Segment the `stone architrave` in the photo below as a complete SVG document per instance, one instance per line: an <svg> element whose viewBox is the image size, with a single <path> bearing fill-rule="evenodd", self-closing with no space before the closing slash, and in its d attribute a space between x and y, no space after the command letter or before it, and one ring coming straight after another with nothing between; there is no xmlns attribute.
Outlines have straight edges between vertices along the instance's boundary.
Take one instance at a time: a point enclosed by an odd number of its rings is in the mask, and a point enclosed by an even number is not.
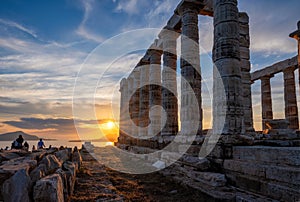
<svg viewBox="0 0 300 202"><path fill-rule="evenodd" d="M237 6L237 0L214 0L214 36L213 59L215 67L214 68L214 77L213 90L214 94L213 99L213 128L214 134L233 135L238 135L242 133L243 107L241 83L240 46L239 37L240 39L239 24L239 14Z"/></svg>
<svg viewBox="0 0 300 202"><path fill-rule="evenodd" d="M148 128L148 136L153 138L161 132L161 59L162 51L158 46L157 48L156 43L154 43L150 48L150 61L149 80L150 84L149 93L149 112L150 124Z"/></svg>
<svg viewBox="0 0 300 202"><path fill-rule="evenodd" d="M297 104L296 92L295 81L294 70L295 72L295 67L292 67L288 68L283 71L284 79L284 90L285 110L285 117L289 122L289 128L291 129L295 129L295 130L299 129L298 109Z"/></svg>
<svg viewBox="0 0 300 202"><path fill-rule="evenodd" d="M149 117L149 73L150 65L149 67L150 62L148 61L141 60L139 64L140 66L140 95L139 114L139 136L142 137L147 137L148 133L148 131L147 126L148 126L150 122Z"/></svg>
<svg viewBox="0 0 300 202"><path fill-rule="evenodd" d="M177 58L176 51L177 39L179 35L175 30L162 30L159 37L163 40L163 59L162 82L162 105L166 113L167 117L165 124L162 129L161 136L172 135L176 135L178 131L178 111L177 88L177 77L176 73L177 67Z"/></svg>
<svg viewBox="0 0 300 202"><path fill-rule="evenodd" d="M196 133L198 135L202 135L202 109L201 86L201 71L200 66L199 43L198 14L199 8L196 4L192 3L185 2L178 7L178 12L181 17L182 21L181 44L181 76L182 76L181 83L181 108L180 112L181 130L181 134L186 135L192 135L192 133ZM197 131L190 131L195 128L197 128Z"/></svg>
<svg viewBox="0 0 300 202"><path fill-rule="evenodd" d="M253 123L252 101L251 86L252 82L251 81L251 76L250 72L251 68L250 59L250 48L249 50L250 44L249 23L249 17L247 13L241 12L239 14L239 22L240 44L240 50L241 66L242 90L243 112L243 132L254 132Z"/></svg>
<svg viewBox="0 0 300 202"><path fill-rule="evenodd" d="M271 90L270 78L274 76L265 76L261 78L261 98L262 116L262 129L264 130L268 128L265 123L273 119L272 101Z"/></svg>

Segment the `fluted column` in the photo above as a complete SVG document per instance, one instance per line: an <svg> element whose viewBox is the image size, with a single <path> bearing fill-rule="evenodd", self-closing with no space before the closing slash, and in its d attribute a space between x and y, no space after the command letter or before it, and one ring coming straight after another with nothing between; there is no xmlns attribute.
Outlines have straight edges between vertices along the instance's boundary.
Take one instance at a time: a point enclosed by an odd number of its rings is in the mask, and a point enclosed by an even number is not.
<svg viewBox="0 0 300 202"><path fill-rule="evenodd" d="M151 56L150 57L150 61L149 80L150 84L149 93L149 104L150 110L149 114L150 120L151 125L148 128L148 136L153 137L158 134L161 130L161 108L157 107L153 108L155 106L161 106L161 59L162 51L157 47L153 46L152 48L153 48L150 52Z"/></svg>
<svg viewBox="0 0 300 202"><path fill-rule="evenodd" d="M127 122L129 118L128 115L128 83L126 78L123 78L120 83L120 90L119 90L121 94L120 99L120 111L119 130L119 142L123 143L125 135L126 137L127 129Z"/></svg>
<svg viewBox="0 0 300 202"><path fill-rule="evenodd" d="M176 49L177 39L179 35L177 32L169 30L163 30L160 35L160 37L163 41L163 59L162 82L162 105L166 113L167 117L165 124L162 129L162 136L169 135L176 135L178 131L178 111L177 88L177 77L176 73L177 65L177 60Z"/></svg>
<svg viewBox="0 0 300 202"><path fill-rule="evenodd" d="M199 135L203 134L202 133L202 109L201 86L201 73L200 66L199 43L198 14L199 8L195 4L191 3L183 3L178 9L178 13L180 14L182 22L181 49L181 77L182 75L181 84L181 108L180 112L181 128L181 133L185 135L190 135L195 132ZM196 131L192 131L190 130L196 126L199 129ZM200 110L195 110L195 107L199 109Z"/></svg>
<svg viewBox="0 0 300 202"><path fill-rule="evenodd" d="M149 117L149 67L149 61L141 61L139 65L140 65L140 103L139 108L140 106L139 113L139 136L144 137L145 137L148 135L148 131L147 126L148 126L150 122Z"/></svg>
<svg viewBox="0 0 300 202"><path fill-rule="evenodd" d="M284 90L285 110L285 115L286 119L290 122L289 128L292 129L299 129L298 109L297 104L296 92L295 81L294 70L295 72L295 67L291 67L289 68L288 68L283 71L284 79Z"/></svg>
<svg viewBox="0 0 300 202"><path fill-rule="evenodd" d="M214 66L213 101L213 129L215 134L234 135L238 135L242 133L243 108L242 99L240 54L239 35L239 15L237 5L237 0L214 0L214 38L213 59L215 67Z"/></svg>
<svg viewBox="0 0 300 202"><path fill-rule="evenodd" d="M140 94L139 90L140 84L140 70L139 66L136 66L132 73L133 73L133 79L134 77L133 84L133 88L132 105L132 120L135 125L132 129L132 133L136 138L138 135L139 117L139 110Z"/></svg>
<svg viewBox="0 0 300 202"><path fill-rule="evenodd" d="M272 120L273 118L272 102L271 89L270 78L273 76L266 76L261 78L261 98L262 116L262 128L263 130L267 128L266 125L266 121Z"/></svg>
<svg viewBox="0 0 300 202"><path fill-rule="evenodd" d="M133 107L132 109L133 104L133 100L134 86L133 88L134 80L133 73L132 73L128 76L127 80L128 84L128 92L127 96L128 104L128 114L129 116L127 121L125 122L127 123L126 132L128 136L132 136L133 132L132 121ZM130 139L130 137L127 138Z"/></svg>
<svg viewBox="0 0 300 202"><path fill-rule="evenodd" d="M247 14L248 13L239 13L239 19L240 47L241 69L242 94L243 108L243 132L254 132L253 123L252 101L251 86L251 76L250 72L251 68L250 59L250 48L249 50L250 44L249 23L249 18Z"/></svg>

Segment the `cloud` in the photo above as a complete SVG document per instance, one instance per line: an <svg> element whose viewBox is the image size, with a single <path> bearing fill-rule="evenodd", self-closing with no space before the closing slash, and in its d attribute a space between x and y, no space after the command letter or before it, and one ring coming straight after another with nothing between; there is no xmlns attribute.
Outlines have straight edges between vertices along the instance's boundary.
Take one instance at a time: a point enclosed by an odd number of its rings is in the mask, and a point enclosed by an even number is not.
<svg viewBox="0 0 300 202"><path fill-rule="evenodd" d="M28 34L29 34L35 38L37 38L37 33L36 35L35 31L32 30L27 28L22 25L15 22L9 20L5 20L0 18L0 23L1 23L7 26L14 27Z"/></svg>
<svg viewBox="0 0 300 202"><path fill-rule="evenodd" d="M119 11L123 11L127 13L133 15L131 14L136 14L140 12L140 5L144 5L145 2L142 0L119 0L118 4L115 10L121 12Z"/></svg>
<svg viewBox="0 0 300 202"><path fill-rule="evenodd" d="M290 33L296 30L296 24L299 19L298 10L300 6L300 2L297 0L291 0L287 2L283 1L279 1L267 0L265 1L255 0L250 2L248 1L240 1L240 11L246 11L250 18L251 47L251 50L255 52L260 52L266 54L296 53L296 42L292 39L288 37Z"/></svg>
<svg viewBox="0 0 300 202"><path fill-rule="evenodd" d="M93 9L93 5L94 1L92 0L81 0L82 6L83 4L84 11L84 15L82 20L79 26L76 31L77 34L82 37L86 39L91 40L95 42L100 43L104 41L104 38L101 36L97 34L92 33L92 32L87 29L86 24L89 19L91 13Z"/></svg>

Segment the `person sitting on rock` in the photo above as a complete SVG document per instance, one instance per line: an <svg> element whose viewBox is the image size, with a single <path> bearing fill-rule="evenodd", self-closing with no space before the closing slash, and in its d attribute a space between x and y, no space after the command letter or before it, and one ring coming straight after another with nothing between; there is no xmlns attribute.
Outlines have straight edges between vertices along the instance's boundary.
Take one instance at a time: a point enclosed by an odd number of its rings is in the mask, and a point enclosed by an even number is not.
<svg viewBox="0 0 300 202"><path fill-rule="evenodd" d="M22 147L22 143L23 145L24 140L22 136L23 135L19 135L19 136L16 140L14 144L14 148L19 149L23 148Z"/></svg>
<svg viewBox="0 0 300 202"><path fill-rule="evenodd" d="M38 141L37 149L43 149L45 147L44 143L42 139L40 139L39 143Z"/></svg>
<svg viewBox="0 0 300 202"><path fill-rule="evenodd" d="M24 144L24 148L27 152L29 149L29 145L26 140Z"/></svg>

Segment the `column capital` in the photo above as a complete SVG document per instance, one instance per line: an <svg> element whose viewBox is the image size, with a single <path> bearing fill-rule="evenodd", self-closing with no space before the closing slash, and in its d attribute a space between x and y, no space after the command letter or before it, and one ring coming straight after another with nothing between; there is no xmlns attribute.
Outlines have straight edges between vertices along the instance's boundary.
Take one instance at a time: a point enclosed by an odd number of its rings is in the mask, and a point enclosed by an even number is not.
<svg viewBox="0 0 300 202"><path fill-rule="evenodd" d="M297 66L292 66L287 68L286 68L282 71L284 74L289 73L294 73L295 69L296 71Z"/></svg>
<svg viewBox="0 0 300 202"><path fill-rule="evenodd" d="M150 64L150 63L149 59L145 59L143 58L138 62L137 66L142 66ZM150 56L146 56L144 57L148 57Z"/></svg>
<svg viewBox="0 0 300 202"><path fill-rule="evenodd" d="M269 80L275 76L273 75L265 75L259 78L261 80Z"/></svg>
<svg viewBox="0 0 300 202"><path fill-rule="evenodd" d="M248 24L249 22L249 17L247 13L245 12L239 12L239 22L243 24Z"/></svg>
<svg viewBox="0 0 300 202"><path fill-rule="evenodd" d="M158 36L160 36L158 37L164 41L167 40L176 40L180 35L179 30L169 29L166 28L162 29Z"/></svg>
<svg viewBox="0 0 300 202"><path fill-rule="evenodd" d="M290 37L296 39L296 40L300 40L300 21L298 21L297 26L298 30L295 31L289 35Z"/></svg>

